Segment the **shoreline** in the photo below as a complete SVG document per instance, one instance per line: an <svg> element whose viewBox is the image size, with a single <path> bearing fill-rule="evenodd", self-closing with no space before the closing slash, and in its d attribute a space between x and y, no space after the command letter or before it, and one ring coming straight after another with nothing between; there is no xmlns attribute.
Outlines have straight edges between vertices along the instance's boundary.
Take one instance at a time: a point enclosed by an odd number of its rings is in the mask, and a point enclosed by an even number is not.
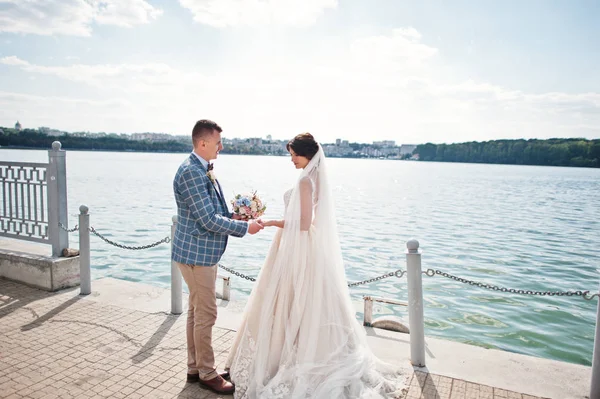
<svg viewBox="0 0 600 399"><path fill-rule="evenodd" d="M328 156L327 159L348 159L365 160L388 161L399 161L429 164L453 164L476 165L490 165L505 166L526 167L565 168L598 170L600 167L580 166L541 165L535 164L496 163L472 162L433 161L412 160L408 159L368 157L346 157ZM90 152L99 153L103 152L110 153L130 153L153 154L188 154L192 151L150 151L128 150L92 149L84 149L72 148L64 151L83 152ZM26 147L4 146L0 146L0 150L19 150L46 151L50 149L43 147ZM219 154L221 155L253 156L272 157L286 157L289 155L265 154L242 154L223 152Z"/></svg>

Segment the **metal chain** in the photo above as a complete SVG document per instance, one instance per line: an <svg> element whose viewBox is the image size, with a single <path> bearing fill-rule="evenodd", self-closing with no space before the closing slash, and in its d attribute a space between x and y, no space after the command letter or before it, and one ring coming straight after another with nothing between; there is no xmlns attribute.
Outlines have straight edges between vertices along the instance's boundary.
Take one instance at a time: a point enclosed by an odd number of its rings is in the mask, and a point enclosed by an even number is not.
<svg viewBox="0 0 600 399"><path fill-rule="evenodd" d="M73 229L68 229L65 225L60 222L59 223L59 227L64 230L70 233L79 230L79 228L77 224Z"/></svg>
<svg viewBox="0 0 600 399"><path fill-rule="evenodd" d="M223 269L237 276L253 282L254 282L257 280L253 277L251 277L238 272L223 265L219 263L218 266Z"/></svg>
<svg viewBox="0 0 600 399"><path fill-rule="evenodd" d="M364 284L368 284L377 281L387 278L396 276L395 277L399 278L403 277L406 272L400 269L393 272L388 273L374 278L358 282L350 283L349 282L348 287L352 287ZM253 282L255 282L256 278L248 276L236 271L221 264L218 264L219 267L237 276Z"/></svg>
<svg viewBox="0 0 600 399"><path fill-rule="evenodd" d="M403 277L406 272L400 269L397 270L377 277L362 281L350 283L349 282L348 287L354 287L360 285L367 284L387 278L396 276L395 277L399 278Z"/></svg>
<svg viewBox="0 0 600 399"><path fill-rule="evenodd" d="M591 300L595 297L600 297L598 293L590 295L590 291L534 291L501 287L489 284L482 283L452 275L448 273L432 269L428 269L422 273L430 277L438 275L463 283L486 289L503 292L527 295L550 296L580 296L587 300Z"/></svg>
<svg viewBox="0 0 600 399"><path fill-rule="evenodd" d="M430 277L438 275L463 283L478 287L495 291L526 295L543 296L580 296L587 300L591 300L596 297L600 297L600 293L590 294L590 290L582 291L537 291L507 288L474 281L459 277L439 270L428 269L422 273ZM105 237L94 229L94 227L90 227L89 231L107 243L123 249L136 250L142 250L152 248L164 243L168 243L172 240L168 236L157 242L150 244L136 247L119 244ZM393 277L402 278L406 273L406 271L399 269L395 271L387 273L377 277L366 280L350 283L348 283L348 287L353 287L372 283L387 278ZM217 265L232 274L255 283L256 278L245 275L221 264ZM59 222L59 227L64 230L70 233L79 230L78 224L73 229L69 229Z"/></svg>
<svg viewBox="0 0 600 399"><path fill-rule="evenodd" d="M109 244L123 249L134 250L142 250L152 248L164 243L169 243L171 240L169 236L166 237L161 240L151 244L140 246L129 246L117 243L105 237L94 229L95 228L90 226L89 231L104 241Z"/></svg>

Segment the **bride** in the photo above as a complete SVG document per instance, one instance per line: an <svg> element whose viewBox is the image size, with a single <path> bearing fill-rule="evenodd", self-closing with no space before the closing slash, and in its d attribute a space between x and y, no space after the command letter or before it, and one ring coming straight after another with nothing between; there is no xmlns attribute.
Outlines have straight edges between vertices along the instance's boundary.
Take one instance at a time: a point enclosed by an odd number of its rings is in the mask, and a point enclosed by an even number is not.
<svg viewBox="0 0 600 399"><path fill-rule="evenodd" d="M331 188L327 176L324 151L309 132L297 136L288 143L287 148L297 169L303 169L295 186L283 195L286 207L284 220L265 221L263 225L279 227L247 305L226 365L236 386L235 398L371 398L394 397L401 393L402 383L396 371L380 362L368 348L365 331L356 319L348 290L338 236Z"/></svg>

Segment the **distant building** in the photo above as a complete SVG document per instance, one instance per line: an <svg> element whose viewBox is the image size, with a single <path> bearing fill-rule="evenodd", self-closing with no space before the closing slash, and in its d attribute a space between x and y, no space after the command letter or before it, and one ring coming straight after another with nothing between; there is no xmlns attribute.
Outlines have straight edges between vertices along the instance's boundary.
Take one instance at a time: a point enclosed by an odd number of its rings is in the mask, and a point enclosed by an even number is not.
<svg viewBox="0 0 600 399"><path fill-rule="evenodd" d="M348 146L348 141L342 141L341 139L337 139L335 144L326 144L322 146L326 156L335 157L340 157L352 155L353 151L352 147Z"/></svg>
<svg viewBox="0 0 600 399"><path fill-rule="evenodd" d="M20 131L22 130L22 126L18 120L15 124L15 130Z"/></svg>
<svg viewBox="0 0 600 399"><path fill-rule="evenodd" d="M172 135L161 133L134 133L129 136L131 140L141 141L158 142L164 142L172 140ZM106 133L97 133L96 136L99 137L106 136Z"/></svg>
<svg viewBox="0 0 600 399"><path fill-rule="evenodd" d="M249 140L249 144L252 146L258 146L262 145L262 138L250 138Z"/></svg>
<svg viewBox="0 0 600 399"><path fill-rule="evenodd" d="M385 147L395 147L395 141L389 140L386 140L382 141L374 141L373 144L374 146Z"/></svg>
<svg viewBox="0 0 600 399"><path fill-rule="evenodd" d="M270 141L268 142L272 141L272 135L267 135L266 137L267 141Z"/></svg>

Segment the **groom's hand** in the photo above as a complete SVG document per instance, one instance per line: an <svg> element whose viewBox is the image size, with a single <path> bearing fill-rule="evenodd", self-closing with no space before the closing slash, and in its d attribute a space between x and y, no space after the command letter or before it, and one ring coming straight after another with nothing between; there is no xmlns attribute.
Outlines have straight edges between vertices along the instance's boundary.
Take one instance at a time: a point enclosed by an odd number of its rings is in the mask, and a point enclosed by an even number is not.
<svg viewBox="0 0 600 399"><path fill-rule="evenodd" d="M264 228L264 227L260 221L251 221L253 222L249 222L248 231L248 233L252 235L255 234Z"/></svg>

